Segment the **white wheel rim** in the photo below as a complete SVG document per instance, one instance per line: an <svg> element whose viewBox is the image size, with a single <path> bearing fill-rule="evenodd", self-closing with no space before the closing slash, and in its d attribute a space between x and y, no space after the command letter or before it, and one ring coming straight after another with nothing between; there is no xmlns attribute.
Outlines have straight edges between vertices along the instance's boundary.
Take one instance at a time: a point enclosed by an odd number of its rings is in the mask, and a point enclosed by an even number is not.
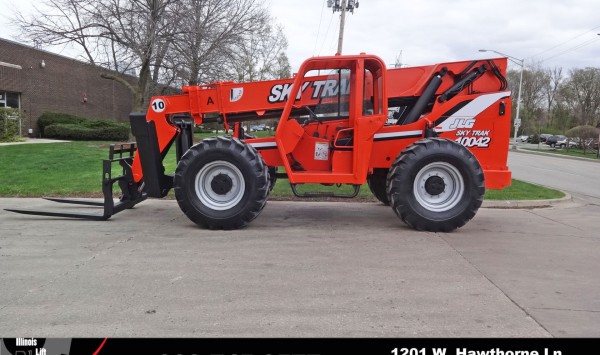
<svg viewBox="0 0 600 355"><path fill-rule="evenodd" d="M450 210L458 204L465 191L464 181L459 171L451 164L444 162L435 162L427 165L418 172L413 184L413 190L415 198L419 204L428 210L436 212L442 212ZM432 194L427 191L426 184L429 179L436 176L442 179L444 184L444 188L442 192L438 194Z"/></svg>
<svg viewBox="0 0 600 355"><path fill-rule="evenodd" d="M223 161L214 161L204 166L197 174L195 180L195 191L197 196L204 205L214 210L226 210L232 208L240 202L245 192L245 181L242 173L236 166L229 162ZM231 180L231 188L225 194L220 194L213 190L212 184L215 177L222 174L225 175Z"/></svg>

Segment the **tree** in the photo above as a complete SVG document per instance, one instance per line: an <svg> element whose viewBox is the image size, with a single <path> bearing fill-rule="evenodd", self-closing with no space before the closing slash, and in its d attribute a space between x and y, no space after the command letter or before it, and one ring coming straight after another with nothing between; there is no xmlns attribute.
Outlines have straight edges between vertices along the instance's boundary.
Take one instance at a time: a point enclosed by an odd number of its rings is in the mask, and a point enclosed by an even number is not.
<svg viewBox="0 0 600 355"><path fill-rule="evenodd" d="M553 124L551 127L558 130L560 132L564 132L570 128L574 126L576 119L572 113L572 111L569 107L567 100L563 97L563 89L559 89L556 103L554 108L552 112L553 118Z"/></svg>
<svg viewBox="0 0 600 355"><path fill-rule="evenodd" d="M257 81L281 78L286 78L291 76L291 69L288 58L285 54L288 44L282 30L281 26L274 27L267 22L263 27L252 33L239 45L237 51L233 52L232 70L236 76L236 80L240 82Z"/></svg>
<svg viewBox="0 0 600 355"><path fill-rule="evenodd" d="M182 0L183 12L178 26L187 30L176 33L173 44L174 50L170 58L171 63L178 77L186 81L188 85L192 85L226 79L232 75L228 64L236 55L237 50L245 44L252 34L256 34L268 24L269 18L268 12L262 5L262 1L256 0Z"/></svg>
<svg viewBox="0 0 600 355"><path fill-rule="evenodd" d="M544 82L542 89L545 96L546 102L546 127L552 126L553 122L553 110L556 105L557 97L559 94L559 90L564 79L563 75L562 68L556 67L552 69L545 69L544 74L547 78Z"/></svg>
<svg viewBox="0 0 600 355"><path fill-rule="evenodd" d="M44 0L41 7L35 9L31 17L16 14L14 21L20 27L25 38L38 40L50 46L56 45L73 44L82 50L84 60L108 70L102 72L102 77L117 81L132 91L134 112L145 110L149 96L169 89L169 85L194 85L220 80L232 80L241 77L259 78L290 76L289 62L285 53L287 42L280 28L272 26L268 10L263 6L264 0L108 0L104 1L82 0ZM237 68L246 68L242 75Z"/></svg>
<svg viewBox="0 0 600 355"><path fill-rule="evenodd" d="M521 99L520 117L522 120L522 127L527 130L532 131L537 131L536 127L541 127L543 118L544 106L544 93L543 89L548 80L543 70L537 65L532 65L523 69L523 77ZM507 74L507 78L515 100L518 96L518 92L520 76L520 71L510 70ZM516 108L516 101L512 106Z"/></svg>
<svg viewBox="0 0 600 355"><path fill-rule="evenodd" d="M46 0L41 8L36 8L30 18L17 13L14 21L19 25L25 37L31 39L37 39L49 45L59 45L69 43L78 45L85 53L84 58L90 63L118 73L104 72L101 77L119 82L132 91L134 112L145 109L145 101L157 80L156 75L164 57L169 48L177 22L179 0L108 0L104 1L78 0ZM122 75L135 69L139 74L137 81Z"/></svg>
<svg viewBox="0 0 600 355"><path fill-rule="evenodd" d="M561 93L565 102L573 112L579 125L588 125L595 126L599 123L597 119L600 108L600 68L587 68L583 69L575 69L570 71L570 78L566 81L563 89Z"/></svg>

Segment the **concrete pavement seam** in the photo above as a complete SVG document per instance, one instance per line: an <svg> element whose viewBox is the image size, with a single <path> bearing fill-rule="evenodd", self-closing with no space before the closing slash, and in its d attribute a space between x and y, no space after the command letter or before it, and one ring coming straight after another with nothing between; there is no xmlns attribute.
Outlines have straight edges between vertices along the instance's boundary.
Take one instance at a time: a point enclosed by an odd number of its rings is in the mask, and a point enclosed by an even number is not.
<svg viewBox="0 0 600 355"><path fill-rule="evenodd" d="M559 308L545 307L531 307L531 309L540 310L556 310L561 311L580 312L585 312L596 313L600 313L600 310L594 310L574 309Z"/></svg>
<svg viewBox="0 0 600 355"><path fill-rule="evenodd" d="M536 216L543 218L556 223L561 224L568 227L574 228L581 231L585 231L584 230L578 227L567 224L553 219L533 212L529 210L525 212L527 212L535 215Z"/></svg>
<svg viewBox="0 0 600 355"><path fill-rule="evenodd" d="M521 306L505 292L492 280L486 275L474 264L467 258L457 249L451 244L441 235L439 235L440 240L441 239L470 265L482 276L491 284L503 294L508 300L521 310L539 326L545 331L550 335L548 336L554 337L554 335L545 327L532 315L523 307Z"/></svg>

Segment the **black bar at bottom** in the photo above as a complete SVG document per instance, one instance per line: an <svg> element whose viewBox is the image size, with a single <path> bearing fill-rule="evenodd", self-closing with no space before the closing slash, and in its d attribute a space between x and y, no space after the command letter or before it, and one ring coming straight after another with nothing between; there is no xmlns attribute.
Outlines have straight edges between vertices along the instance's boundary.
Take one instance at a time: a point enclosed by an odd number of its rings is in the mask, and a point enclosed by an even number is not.
<svg viewBox="0 0 600 355"><path fill-rule="evenodd" d="M437 338L289 338L127 338L75 338L71 339L41 338L4 338L0 350L2 354L16 355L18 351L34 354L55 355L96 355L129 354L162 355L179 354L214 355L239 355L294 354L331 355L350 354L373 355L566 355L597 354L600 349L600 338L579 339L575 338L454 338L449 339Z"/></svg>

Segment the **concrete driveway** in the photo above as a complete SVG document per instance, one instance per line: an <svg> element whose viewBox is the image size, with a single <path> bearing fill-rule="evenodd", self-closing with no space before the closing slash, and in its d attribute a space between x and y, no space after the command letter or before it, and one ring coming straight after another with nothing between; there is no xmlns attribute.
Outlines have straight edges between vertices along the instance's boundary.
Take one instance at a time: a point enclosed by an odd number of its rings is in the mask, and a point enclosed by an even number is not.
<svg viewBox="0 0 600 355"><path fill-rule="evenodd" d="M600 206L575 202L544 209L481 209L474 220L456 232L447 234L416 232L404 226L389 207L373 203L300 202L269 202L264 211L247 229L228 232L197 229L180 211L175 201L149 200L104 222L65 220L17 215L0 210L0 333L7 338L32 334L41 337L157 336L176 337L496 337L600 336L600 259L598 255L600 220ZM69 208L38 199L0 199L0 208Z"/></svg>

